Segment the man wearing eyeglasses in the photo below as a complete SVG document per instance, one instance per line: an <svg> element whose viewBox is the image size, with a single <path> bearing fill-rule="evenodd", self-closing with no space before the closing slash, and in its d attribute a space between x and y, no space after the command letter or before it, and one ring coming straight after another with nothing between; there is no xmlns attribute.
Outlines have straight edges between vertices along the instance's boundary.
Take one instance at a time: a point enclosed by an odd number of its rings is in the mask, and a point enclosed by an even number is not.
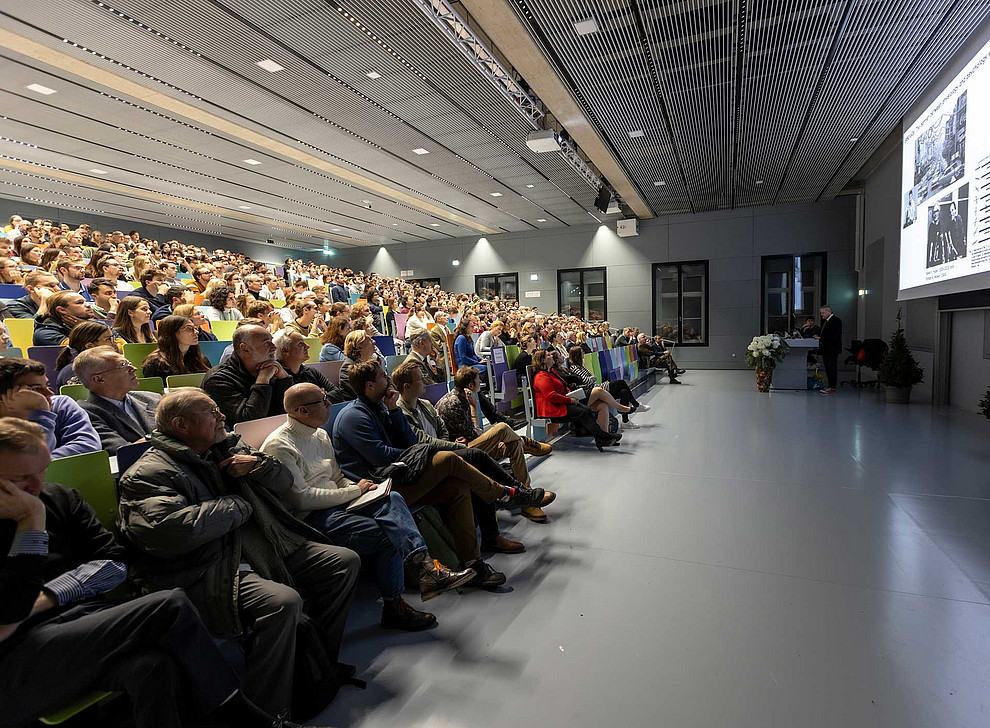
<svg viewBox="0 0 990 728"><path fill-rule="evenodd" d="M101 447L100 440L85 411L70 397L63 395L55 395L49 386L45 364L28 359L0 358L0 417L14 417L32 422L41 426L45 432L48 448L53 458L59 458L99 451Z"/></svg>
<svg viewBox="0 0 990 728"><path fill-rule="evenodd" d="M72 366L73 372L90 392L88 399L78 403L88 415L102 443L102 448L114 456L120 447L145 440L155 428L155 410L163 395L153 392L136 391L139 385L135 367L112 347L96 347L79 352Z"/></svg>

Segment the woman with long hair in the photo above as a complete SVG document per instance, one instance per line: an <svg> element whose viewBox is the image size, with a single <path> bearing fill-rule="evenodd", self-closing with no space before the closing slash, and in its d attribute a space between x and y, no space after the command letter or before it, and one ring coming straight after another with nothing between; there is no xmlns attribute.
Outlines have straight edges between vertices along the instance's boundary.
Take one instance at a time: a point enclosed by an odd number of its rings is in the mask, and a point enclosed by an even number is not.
<svg viewBox="0 0 990 728"><path fill-rule="evenodd" d="M158 324L158 340L159 348L148 356L143 363L143 372L146 377L160 377L164 380L169 376L183 374L205 372L211 368L210 363L202 354L199 347L198 328L190 318L174 314L161 319Z"/></svg>
<svg viewBox="0 0 990 728"><path fill-rule="evenodd" d="M350 319L342 316L334 316L328 325L321 338L322 347L319 356L319 362L344 361L346 358L343 352L346 337L352 331Z"/></svg>
<svg viewBox="0 0 990 728"><path fill-rule="evenodd" d="M245 317L236 309L236 297L230 288L222 283L213 288L204 301L204 313L209 321L239 321Z"/></svg>
<svg viewBox="0 0 990 728"><path fill-rule="evenodd" d="M129 295L120 300L113 324L115 335L128 343L151 343L157 340L150 323L152 312L148 301L137 296Z"/></svg>
<svg viewBox="0 0 990 728"><path fill-rule="evenodd" d="M49 247L44 252L38 265L40 269L50 272L55 273L55 267L59 261L67 256L63 248Z"/></svg>
<svg viewBox="0 0 990 728"><path fill-rule="evenodd" d="M473 315L465 313L461 318L454 332L455 341L454 346L454 354L457 367L466 366L473 366L481 372L483 376L487 376L487 364L477 356L472 338L473 328Z"/></svg>
<svg viewBox="0 0 990 728"><path fill-rule="evenodd" d="M55 362L55 366L57 373L55 390L57 394L60 387L69 384L80 384L79 380L74 375L72 369L72 363L77 355L82 351L99 346L112 346L116 348L113 332L106 325L92 321L82 321L74 326L70 331L66 348L62 350Z"/></svg>
<svg viewBox="0 0 990 728"><path fill-rule="evenodd" d="M212 332L204 330L202 327L208 320L200 309L193 304L183 304L173 309L173 315L179 315L190 319L197 328L198 338L200 342L205 341L218 341L217 337Z"/></svg>
<svg viewBox="0 0 990 728"><path fill-rule="evenodd" d="M99 263L105 258L109 256L109 251L95 250L86 266L86 277L91 278L101 277L97 272Z"/></svg>
<svg viewBox="0 0 990 728"><path fill-rule="evenodd" d="M138 285L140 285L141 274L152 265L150 256L138 254L133 261L133 267L130 273L130 279Z"/></svg>
<svg viewBox="0 0 990 728"><path fill-rule="evenodd" d="M21 272L19 264L11 258L0 260L0 283L14 285L23 285L23 276Z"/></svg>
<svg viewBox="0 0 990 728"><path fill-rule="evenodd" d="M36 244L25 242L20 246L20 256L22 264L39 267L44 253L44 248Z"/></svg>
<svg viewBox="0 0 990 728"><path fill-rule="evenodd" d="M553 368L551 353L546 350L539 350L533 353L532 368L534 374L532 386L537 417L546 418L553 422L573 422L583 434L593 436L598 449L602 452L604 446L619 444L621 434L613 435L600 426L593 411L576 398L568 397L569 387Z"/></svg>

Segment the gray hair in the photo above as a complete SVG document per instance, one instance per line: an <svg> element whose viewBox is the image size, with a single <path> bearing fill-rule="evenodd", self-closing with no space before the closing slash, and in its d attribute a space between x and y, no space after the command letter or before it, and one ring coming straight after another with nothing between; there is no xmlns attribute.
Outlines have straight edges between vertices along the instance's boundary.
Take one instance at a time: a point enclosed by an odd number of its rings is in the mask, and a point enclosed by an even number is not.
<svg viewBox="0 0 990 728"><path fill-rule="evenodd" d="M155 413L156 428L164 434L170 436L175 436L177 433L172 423L177 419L186 416L189 409L195 402L210 398L202 389L190 387L182 387L174 390L165 395L158 403Z"/></svg>
<svg viewBox="0 0 990 728"><path fill-rule="evenodd" d="M411 335L408 340L409 344L412 348L416 348L428 340L432 343L432 339L428 331L420 330Z"/></svg>
<svg viewBox="0 0 990 728"><path fill-rule="evenodd" d="M107 354L119 354L113 346L100 346L84 350L77 355L72 363L72 371L84 386L90 388L92 384L92 378L100 371L106 367L104 359Z"/></svg>
<svg viewBox="0 0 990 728"><path fill-rule="evenodd" d="M273 334L273 343L276 348L276 358L281 360L282 356L282 352L284 348L288 348L291 344L291 334L296 333L294 330L283 328Z"/></svg>

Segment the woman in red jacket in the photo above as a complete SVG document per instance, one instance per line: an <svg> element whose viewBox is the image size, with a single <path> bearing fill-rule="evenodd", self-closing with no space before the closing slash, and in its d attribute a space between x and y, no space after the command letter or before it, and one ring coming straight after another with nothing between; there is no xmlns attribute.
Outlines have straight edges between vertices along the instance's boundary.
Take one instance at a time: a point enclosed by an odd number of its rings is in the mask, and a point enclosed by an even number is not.
<svg viewBox="0 0 990 728"><path fill-rule="evenodd" d="M621 434L610 434L600 427L592 410L575 398L569 398L567 394L569 390L568 386L552 368L548 356L547 350L540 350L533 353L532 368L534 372L533 387L537 417L546 418L553 422L572 422L579 426L581 431L594 437L596 445L601 452L606 445L616 445L621 439Z"/></svg>

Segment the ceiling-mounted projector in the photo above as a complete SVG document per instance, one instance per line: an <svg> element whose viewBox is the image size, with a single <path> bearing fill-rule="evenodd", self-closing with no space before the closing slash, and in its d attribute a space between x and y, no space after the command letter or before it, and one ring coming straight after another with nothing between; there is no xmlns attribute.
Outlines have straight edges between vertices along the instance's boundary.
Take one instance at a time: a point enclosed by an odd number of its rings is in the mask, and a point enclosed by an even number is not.
<svg viewBox="0 0 990 728"><path fill-rule="evenodd" d="M542 153L560 151L561 147L556 133L552 130L537 130L530 133L527 138L526 144L533 152Z"/></svg>

